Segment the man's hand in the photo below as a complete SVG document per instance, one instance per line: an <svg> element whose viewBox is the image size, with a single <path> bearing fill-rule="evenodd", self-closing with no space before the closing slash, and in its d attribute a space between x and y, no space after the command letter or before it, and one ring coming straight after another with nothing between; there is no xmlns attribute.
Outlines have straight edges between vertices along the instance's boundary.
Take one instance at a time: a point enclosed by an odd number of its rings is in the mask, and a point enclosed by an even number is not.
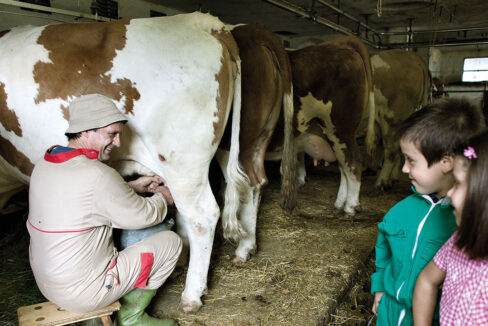
<svg viewBox="0 0 488 326"><path fill-rule="evenodd" d="M170 191L169 188L164 185L159 185L150 190L150 192L156 193L160 193L164 196L166 201L168 205L173 205L174 203L174 201Z"/></svg>
<svg viewBox="0 0 488 326"><path fill-rule="evenodd" d="M374 302L372 307L372 311L376 316L377 314L377 310L379 303L380 300L384 293L385 292L375 292L374 298Z"/></svg>
<svg viewBox="0 0 488 326"><path fill-rule="evenodd" d="M174 201L168 187L165 186L161 178L152 176L142 176L135 180L128 182L129 186L137 193L160 193L164 196L166 201L168 205L173 205Z"/></svg>
<svg viewBox="0 0 488 326"><path fill-rule="evenodd" d="M140 194L150 192L154 192L150 190L153 189L160 185L162 182L161 178L153 176L142 176L137 179L129 182L128 183L129 185L135 192Z"/></svg>

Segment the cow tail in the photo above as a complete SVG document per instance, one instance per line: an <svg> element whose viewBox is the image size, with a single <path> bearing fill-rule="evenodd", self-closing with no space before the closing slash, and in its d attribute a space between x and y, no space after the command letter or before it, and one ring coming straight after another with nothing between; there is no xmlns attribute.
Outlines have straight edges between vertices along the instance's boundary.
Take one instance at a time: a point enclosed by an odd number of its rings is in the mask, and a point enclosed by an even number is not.
<svg viewBox="0 0 488 326"><path fill-rule="evenodd" d="M366 149L370 158L374 157L376 146L375 122L376 115L375 98L374 92L370 90L368 98L368 108L367 106L368 114L368 122L366 136Z"/></svg>
<svg viewBox="0 0 488 326"><path fill-rule="evenodd" d="M374 153L376 146L375 122L376 118L376 112L375 101L374 88L373 75L371 61L367 48L363 45L363 49L360 53L364 63L365 67L367 83L368 87L367 88L368 95L367 93L368 100L367 102L368 118L368 122L366 134L366 148L367 152L370 157L374 157Z"/></svg>
<svg viewBox="0 0 488 326"><path fill-rule="evenodd" d="M422 61L421 68L423 72L424 78L423 93L423 97L421 103L421 107L422 107L433 102L433 82L432 75L427 65Z"/></svg>
<svg viewBox="0 0 488 326"><path fill-rule="evenodd" d="M227 184L225 194L225 202L222 214L222 225L224 238L237 241L247 234L237 217L241 199L244 201L249 200L250 192L249 182L247 177L239 164L239 140L240 126L241 104L241 71L240 60L236 60L237 70L234 86L234 92L232 114L232 124L231 141L228 164L227 165Z"/></svg>
<svg viewBox="0 0 488 326"><path fill-rule="evenodd" d="M376 110L374 100L374 94L373 75L370 57L369 52L367 48L361 40L353 36L343 37L343 42L344 42L357 51L357 53L361 56L365 70L367 87L366 89L367 103L366 102L368 113L368 121L366 135L366 148L367 154L373 158L376 145L375 124L375 120Z"/></svg>
<svg viewBox="0 0 488 326"><path fill-rule="evenodd" d="M294 114L293 95L293 86L290 79L290 92L284 92L283 100L284 122L284 143L282 159L282 175L281 196L280 205L284 210L291 211L295 208L296 204L297 190L298 185L297 178L297 156L294 141L293 118Z"/></svg>

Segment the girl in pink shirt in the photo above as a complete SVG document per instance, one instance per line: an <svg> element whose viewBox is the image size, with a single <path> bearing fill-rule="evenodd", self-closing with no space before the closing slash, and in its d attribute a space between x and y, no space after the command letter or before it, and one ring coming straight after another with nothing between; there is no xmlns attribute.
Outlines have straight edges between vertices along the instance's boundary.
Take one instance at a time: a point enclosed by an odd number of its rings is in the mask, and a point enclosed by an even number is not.
<svg viewBox="0 0 488 326"><path fill-rule="evenodd" d="M455 156L453 173L455 180L455 184L447 194L451 199L457 224L459 228L437 253L433 260L426 266L417 279L413 300L414 325L431 325L439 287L444 281L440 305L440 325L488 325L488 151L488 132L486 131L470 139L468 144Z"/></svg>

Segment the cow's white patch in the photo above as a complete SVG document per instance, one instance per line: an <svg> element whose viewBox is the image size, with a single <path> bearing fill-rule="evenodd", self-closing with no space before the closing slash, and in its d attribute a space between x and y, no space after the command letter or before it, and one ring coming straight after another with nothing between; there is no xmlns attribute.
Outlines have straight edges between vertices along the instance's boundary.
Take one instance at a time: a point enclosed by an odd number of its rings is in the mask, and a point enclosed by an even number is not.
<svg viewBox="0 0 488 326"><path fill-rule="evenodd" d="M301 109L297 114L298 126L298 130L302 133L307 130L309 121L315 118L320 118L326 127L321 127L322 131L333 144L334 153L339 161L345 161L344 149L346 148L346 144L340 142L340 141L336 134L336 129L331 118L331 112L333 104L330 100L326 103L313 97L314 96L310 93L305 97L300 97Z"/></svg>
<svg viewBox="0 0 488 326"><path fill-rule="evenodd" d="M37 41L45 27L22 26L14 28L0 39L0 51L2 55L0 61L0 83L5 84L5 91L7 95L7 106L14 111L18 118L22 133L21 138L13 132L6 131L4 127L0 124L0 132L1 136L13 143L17 149L25 155L34 163L40 158L48 147L54 144L66 145L67 141L64 133L68 125L60 109L61 105L67 106L67 101L56 99L35 104L38 93L38 85L35 81L33 73L35 64L39 62L50 63L49 52L41 45Z"/></svg>
<svg viewBox="0 0 488 326"><path fill-rule="evenodd" d="M391 66L378 55L375 55L371 56L371 64L373 71L373 75L375 69L382 68L390 69Z"/></svg>
<svg viewBox="0 0 488 326"><path fill-rule="evenodd" d="M156 155L146 156L141 163L160 175L164 173L162 169L163 165L157 158L157 152L167 158L167 163L188 170L187 178L197 179L201 177L198 167L192 166L192 162L198 162L215 151L217 144L212 145L213 133L213 123L219 119L216 113L216 99L218 95L219 85L215 78L221 68L221 59L222 46L208 33L213 29L217 30L224 25L210 16L200 15L199 19L205 17L201 23L181 16L165 17L161 19L133 19L127 27L127 39L125 48L119 51L113 61L113 69L107 73L113 82L120 78L126 78L132 81L140 94L140 99L134 103L134 113L135 119L131 119L131 126L139 136L143 137L142 142L149 152ZM201 26L205 28L204 32L198 31Z"/></svg>
<svg viewBox="0 0 488 326"><path fill-rule="evenodd" d="M325 127L321 126L322 131L333 145L333 150L339 164L341 175L340 185L335 205L336 209L343 209L348 214L355 215L355 207L359 205L359 196L360 182L356 177L352 167L346 161L345 156L346 144L341 142L336 133L336 129L331 118L331 111L334 104L330 101L326 103L315 98L310 93L305 97L301 97L301 110L297 113L298 127L299 131L303 133L307 130L309 121L315 118L321 119Z"/></svg>

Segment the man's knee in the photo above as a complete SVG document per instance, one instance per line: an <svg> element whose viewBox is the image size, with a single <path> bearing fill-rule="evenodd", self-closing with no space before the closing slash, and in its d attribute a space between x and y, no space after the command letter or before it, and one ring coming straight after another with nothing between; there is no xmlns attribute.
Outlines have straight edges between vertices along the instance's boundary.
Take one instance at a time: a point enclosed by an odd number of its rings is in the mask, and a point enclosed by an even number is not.
<svg viewBox="0 0 488 326"><path fill-rule="evenodd" d="M162 231L152 236L151 242L159 247L163 247L164 251L168 251L168 254L177 258L181 252L182 248L182 241L178 234L172 231Z"/></svg>
<svg viewBox="0 0 488 326"><path fill-rule="evenodd" d="M182 241L179 235L172 231L166 231L169 233L168 236L168 242L170 242L172 247L174 247L175 248L176 258L180 255L182 248Z"/></svg>

